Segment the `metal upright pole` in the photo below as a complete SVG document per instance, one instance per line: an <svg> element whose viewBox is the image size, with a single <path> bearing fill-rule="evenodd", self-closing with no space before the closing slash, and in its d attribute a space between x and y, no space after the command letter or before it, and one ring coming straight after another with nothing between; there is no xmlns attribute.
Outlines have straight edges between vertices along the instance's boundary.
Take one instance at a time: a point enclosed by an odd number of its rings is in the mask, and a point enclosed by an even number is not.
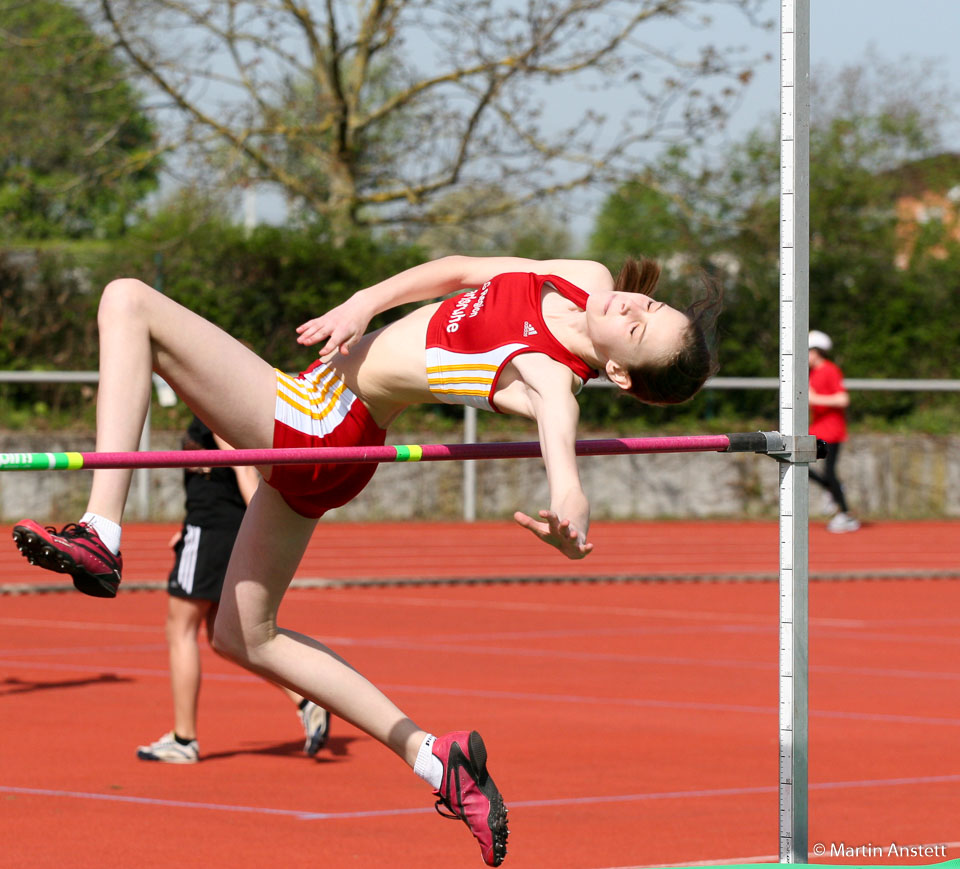
<svg viewBox="0 0 960 869"><path fill-rule="evenodd" d="M465 522L475 522L477 513L477 474L476 461L466 459L463 463L463 517ZM463 439L464 443L475 443L477 435L477 408L467 405L464 409L464 428Z"/></svg>
<svg viewBox="0 0 960 869"><path fill-rule="evenodd" d="M799 454L795 446L808 435L808 368L807 355L809 271L809 0L781 0L781 85L780 374L780 430L786 442L793 445L790 461L780 462L780 654L779 767L780 863L806 863L808 859L808 493L809 452Z"/></svg>

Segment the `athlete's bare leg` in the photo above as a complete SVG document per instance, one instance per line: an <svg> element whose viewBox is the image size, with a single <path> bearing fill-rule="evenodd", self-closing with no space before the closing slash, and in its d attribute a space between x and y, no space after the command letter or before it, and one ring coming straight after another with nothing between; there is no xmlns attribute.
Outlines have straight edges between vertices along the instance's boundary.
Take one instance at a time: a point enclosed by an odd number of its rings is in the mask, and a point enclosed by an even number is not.
<svg viewBox="0 0 960 869"><path fill-rule="evenodd" d="M97 403L97 451L131 451L137 448L150 397L152 371L157 371L208 426L236 448L271 448L276 384L273 367L222 330L136 279L121 279L109 283L102 294L98 318L100 337L100 380ZM96 471L87 510L120 523L132 473L131 469Z"/></svg>
<svg viewBox="0 0 960 869"><path fill-rule="evenodd" d="M306 547L317 521L297 515L274 489L261 485L248 508L231 557L215 625L214 644L219 652L272 681L282 684L310 699L387 745L412 767L426 734L379 690L333 651L310 637L278 627L276 621L279 605Z"/></svg>
<svg viewBox="0 0 960 869"><path fill-rule="evenodd" d="M207 636L212 648L213 646L214 629L216 617L218 610L218 605L214 605L207 611L205 619ZM298 706L304 699L302 696L283 685L278 684L274 682L269 682L270 685L278 689L293 703Z"/></svg>

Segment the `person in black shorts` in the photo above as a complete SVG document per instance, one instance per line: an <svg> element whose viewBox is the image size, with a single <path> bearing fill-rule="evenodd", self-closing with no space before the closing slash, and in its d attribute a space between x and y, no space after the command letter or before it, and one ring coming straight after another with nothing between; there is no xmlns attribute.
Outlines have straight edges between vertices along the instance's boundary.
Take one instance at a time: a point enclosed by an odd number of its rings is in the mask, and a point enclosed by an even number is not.
<svg viewBox="0 0 960 869"><path fill-rule="evenodd" d="M175 553L175 562L168 579L169 602L166 626L174 707L174 728L152 744L138 747L139 759L174 763L195 763L199 758L197 735L197 711L201 677L199 635L201 624L206 624L208 637L212 635L227 566L246 507L258 484L258 472L252 467L196 468L185 470L186 512L183 528L170 541ZM312 757L325 744L329 731L330 716L328 711L288 689L279 686L297 704L305 733L304 751ZM198 418L194 416L183 441L183 449L231 449L217 436Z"/></svg>

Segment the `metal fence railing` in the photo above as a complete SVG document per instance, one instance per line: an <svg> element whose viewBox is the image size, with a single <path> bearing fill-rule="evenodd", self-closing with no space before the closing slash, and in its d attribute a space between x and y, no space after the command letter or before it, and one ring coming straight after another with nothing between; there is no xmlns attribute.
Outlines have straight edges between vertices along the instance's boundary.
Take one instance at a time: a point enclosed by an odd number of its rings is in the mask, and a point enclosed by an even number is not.
<svg viewBox="0 0 960 869"><path fill-rule="evenodd" d="M847 390L856 391L960 392L960 379L867 379L845 378L844 383ZM96 384L100 378L97 371L0 371L0 384ZM714 377L707 381L704 388L715 390L778 390L781 383L777 377ZM463 519L473 522L476 518L477 489L476 460L463 461ZM135 471L131 491L132 504L141 517L150 516L150 469L142 468ZM474 443L477 435L477 409L472 407L464 407L463 443ZM176 401L175 395L167 384L158 376L154 374L154 386L161 404L168 405ZM139 450L150 450L151 419L149 409L139 444ZM614 388L613 384L605 379L588 382L587 386L593 388Z"/></svg>
<svg viewBox="0 0 960 869"><path fill-rule="evenodd" d="M0 383L19 384L96 384L99 380L99 373L95 371L0 371ZM134 471L131 485L130 500L138 515L144 518L149 517L151 508L150 491L150 469L142 468ZM168 405L176 402L176 397L168 385L158 376L154 374L154 385L161 403ZM149 405L138 447L140 451L150 450L151 415Z"/></svg>
<svg viewBox="0 0 960 869"><path fill-rule="evenodd" d="M960 392L960 379L866 379L844 378L845 389L852 391L891 391ZM775 377L712 377L705 383L704 389L721 390L778 390L781 382ZM475 521L477 496L476 465L475 461L465 461L463 472L463 516L466 521ZM464 410L464 442L473 442L476 438L477 408L467 406ZM604 378L586 382L588 388L616 388L613 383Z"/></svg>

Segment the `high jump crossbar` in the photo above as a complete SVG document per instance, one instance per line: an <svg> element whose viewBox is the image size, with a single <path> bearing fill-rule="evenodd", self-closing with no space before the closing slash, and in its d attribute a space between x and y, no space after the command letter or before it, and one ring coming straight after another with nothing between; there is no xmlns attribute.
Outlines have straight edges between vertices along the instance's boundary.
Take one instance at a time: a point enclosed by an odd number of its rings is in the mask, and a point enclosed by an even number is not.
<svg viewBox="0 0 960 869"><path fill-rule="evenodd" d="M540 442L492 442L488 443L471 443L277 449L208 450L165 451L0 453L0 471L74 470L238 466L251 465L377 463L532 458L541 456ZM576 442L576 454L580 456L667 453L711 452L751 452L768 454L776 457L788 450L789 444L777 431L712 435L581 440Z"/></svg>

